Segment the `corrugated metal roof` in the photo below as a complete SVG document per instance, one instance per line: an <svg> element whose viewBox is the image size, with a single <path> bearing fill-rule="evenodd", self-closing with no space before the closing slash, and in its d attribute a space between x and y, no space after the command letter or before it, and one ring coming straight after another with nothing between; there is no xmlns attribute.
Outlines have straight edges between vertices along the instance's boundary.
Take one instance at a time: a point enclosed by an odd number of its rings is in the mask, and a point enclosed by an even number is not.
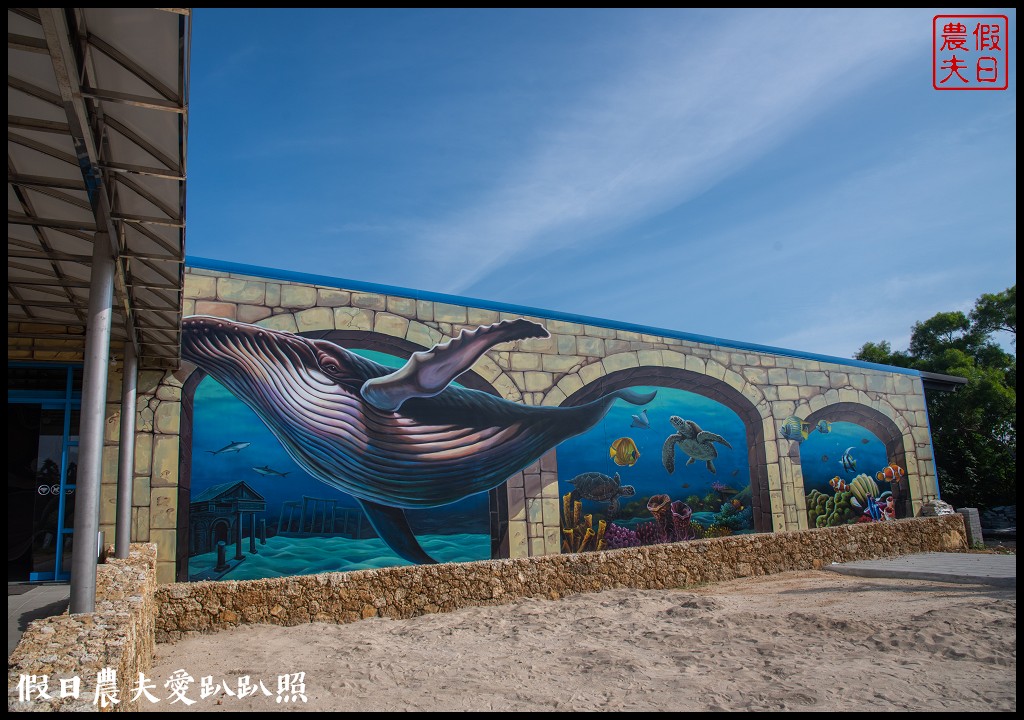
<svg viewBox="0 0 1024 720"><path fill-rule="evenodd" d="M189 51L191 21L189 9L20 8L8 10L9 55L8 74L8 321L57 327L59 337L84 341L94 236L110 242L117 255L113 341L134 341L142 367L177 367L180 354L181 293L183 280ZM26 335L53 338L55 334L35 331Z"/></svg>

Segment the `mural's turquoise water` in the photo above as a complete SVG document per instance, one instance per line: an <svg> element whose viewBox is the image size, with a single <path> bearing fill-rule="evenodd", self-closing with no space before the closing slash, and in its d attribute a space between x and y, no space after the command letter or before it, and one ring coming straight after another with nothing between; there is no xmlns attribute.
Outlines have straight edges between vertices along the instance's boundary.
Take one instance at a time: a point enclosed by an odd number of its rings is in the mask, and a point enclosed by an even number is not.
<svg viewBox="0 0 1024 720"><path fill-rule="evenodd" d="M570 480L584 473L598 472L611 477L618 473L622 485L631 485L635 490L635 496L619 498L620 510L613 516L608 513L608 503L583 498L583 512L593 514L595 525L602 518L623 527L633 528L653 520L646 503L651 496L665 494L675 501L685 501L695 513L706 513L698 518L708 527L722 508L722 499L736 497L746 510L750 502L750 474L746 428L737 414L724 405L698 394L678 389L652 386L639 386L631 388L639 392L657 391L656 399L641 408L619 400L602 421L588 432L561 443L557 449L559 489L562 495L574 490ZM675 470L670 475L663 464L662 449L667 438L678 432L668 419L674 415L696 422L702 430L722 436L732 447L714 443L718 456L713 459L714 474L702 459L686 465L689 456L677 447L675 451ZM630 438L639 452L639 459L632 466L619 466L610 455L610 447L620 438ZM633 415L639 415L642 409L646 410L650 428L633 427ZM732 528L733 533L753 531L752 519L747 517Z"/></svg>
<svg viewBox="0 0 1024 720"><path fill-rule="evenodd" d="M228 580L240 580L341 571L349 571L411 564L395 554L384 542L377 538L358 540L340 537L309 537L303 538L271 537L265 545L257 545L258 554L248 554L249 540L243 539L244 561L222 578ZM418 541L429 554L440 562L461 562L490 558L490 536L478 534L454 534L450 535L418 535ZM208 553L189 558L189 576L193 577L216 566L216 553ZM235 548L234 543L228 547L228 559L234 558Z"/></svg>

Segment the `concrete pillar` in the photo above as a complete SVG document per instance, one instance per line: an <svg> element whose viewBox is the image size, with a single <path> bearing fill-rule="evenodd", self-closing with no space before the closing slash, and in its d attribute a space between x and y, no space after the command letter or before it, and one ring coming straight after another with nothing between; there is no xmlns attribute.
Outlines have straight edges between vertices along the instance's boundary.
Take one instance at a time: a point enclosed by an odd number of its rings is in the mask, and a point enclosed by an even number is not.
<svg viewBox="0 0 1024 720"><path fill-rule="evenodd" d="M243 549L243 523L242 512L238 511L236 514L236 525L237 529L236 544L236 554L235 559L240 560L244 558Z"/></svg>
<svg viewBox="0 0 1024 720"><path fill-rule="evenodd" d="M961 508L956 511L963 516L965 526L967 535L968 544L972 547L981 546L984 542L979 512L976 508Z"/></svg>
<svg viewBox="0 0 1024 720"><path fill-rule="evenodd" d="M75 533L72 556L70 600L69 612L73 614L93 612L95 608L96 575L104 425L108 375L114 277L114 261L109 236L99 231L94 237L90 280L89 303L84 359L78 470L76 482Z"/></svg>
<svg viewBox="0 0 1024 720"><path fill-rule="evenodd" d="M126 559L129 553L134 466L137 374L137 360L133 343L130 338L125 343L121 402L117 499L117 508L115 542L115 558Z"/></svg>

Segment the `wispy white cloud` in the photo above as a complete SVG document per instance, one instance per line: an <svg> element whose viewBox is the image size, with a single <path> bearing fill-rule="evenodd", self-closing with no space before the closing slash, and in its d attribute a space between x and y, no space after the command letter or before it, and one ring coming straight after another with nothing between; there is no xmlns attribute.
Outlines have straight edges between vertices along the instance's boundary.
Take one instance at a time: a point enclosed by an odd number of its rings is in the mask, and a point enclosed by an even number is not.
<svg viewBox="0 0 1024 720"><path fill-rule="evenodd" d="M221 84L238 74L247 73L247 68L251 66L260 52L261 44L254 43L235 49L215 66L204 66L199 73L193 68L191 81L211 85Z"/></svg>
<svg viewBox="0 0 1024 720"><path fill-rule="evenodd" d="M535 143L485 192L479 202L424 229L418 238L416 281L452 292L461 292L522 254L567 246L689 201L793 135L818 115L922 48L907 41L919 34L919 13L894 11L882 15L851 11L724 13L695 23L691 14L665 14L661 26L634 40L639 55L614 77L567 100L558 124L538 131Z"/></svg>

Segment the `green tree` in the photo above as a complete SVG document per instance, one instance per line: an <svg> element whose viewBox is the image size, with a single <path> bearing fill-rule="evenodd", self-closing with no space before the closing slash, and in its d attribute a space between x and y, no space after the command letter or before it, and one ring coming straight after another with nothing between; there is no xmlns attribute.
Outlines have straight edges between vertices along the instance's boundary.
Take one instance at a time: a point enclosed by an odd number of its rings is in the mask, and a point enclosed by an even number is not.
<svg viewBox="0 0 1024 720"><path fill-rule="evenodd" d="M1016 321L1015 286L999 293L981 295L970 313L942 312L914 325L908 351L893 351L889 342L867 342L855 356L859 359L966 378L968 383L952 392L931 390L926 395L938 476L943 499L958 507L1016 504L1016 356L1005 351L993 337L995 333L1008 333L1015 348Z"/></svg>

